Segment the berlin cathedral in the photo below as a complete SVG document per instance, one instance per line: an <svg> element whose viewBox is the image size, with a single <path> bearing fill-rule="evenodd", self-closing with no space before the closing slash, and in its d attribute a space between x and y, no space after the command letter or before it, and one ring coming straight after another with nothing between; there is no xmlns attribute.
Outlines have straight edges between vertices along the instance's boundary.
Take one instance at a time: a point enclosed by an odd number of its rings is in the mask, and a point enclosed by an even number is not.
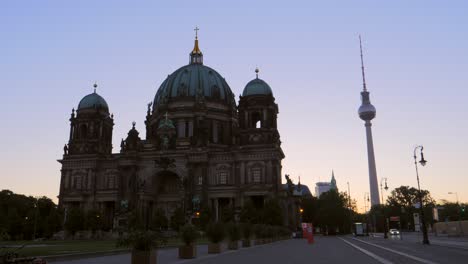
<svg viewBox="0 0 468 264"><path fill-rule="evenodd" d="M212 213L214 222L218 220L223 209L230 208L235 212L237 220L243 204L249 199L257 206L261 206L267 199L284 197L286 188L281 181L282 160L285 156L281 148L280 136L277 127L278 106L270 86L263 80L257 77L246 84L238 103L226 80L215 70L203 64L203 56L196 37L188 65L183 66L168 76L159 87L152 103L148 104L145 123L146 127L146 139L142 138L141 133L135 129L135 123L121 143L119 153L112 153L113 119L108 102L95 91L82 98L77 108L71 112L69 141L64 147L64 155L60 162L62 166L59 199L59 206L66 209L75 208L98 210L111 228L125 222L123 210L135 210L146 219L150 219L157 208L162 210L169 219L177 208L183 208L189 221L199 208L208 208ZM282 205L287 212L296 211L287 202ZM284 217L286 221L292 217Z"/></svg>

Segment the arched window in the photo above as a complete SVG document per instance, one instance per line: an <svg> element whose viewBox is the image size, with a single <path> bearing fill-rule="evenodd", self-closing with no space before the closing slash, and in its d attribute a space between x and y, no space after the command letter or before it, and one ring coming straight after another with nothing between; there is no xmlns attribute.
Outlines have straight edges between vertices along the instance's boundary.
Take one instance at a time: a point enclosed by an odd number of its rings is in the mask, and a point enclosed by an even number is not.
<svg viewBox="0 0 468 264"><path fill-rule="evenodd" d="M251 116L252 126L254 128L260 128L262 127L262 123L261 114L260 112L254 112L254 114L253 112Z"/></svg>
<svg viewBox="0 0 468 264"><path fill-rule="evenodd" d="M218 142L222 144L226 143L224 141L224 127L223 123L219 123L218 126Z"/></svg>
<svg viewBox="0 0 468 264"><path fill-rule="evenodd" d="M203 183L203 177L204 176L200 175L199 174L198 179L197 185L202 185Z"/></svg>
<svg viewBox="0 0 468 264"><path fill-rule="evenodd" d="M228 184L228 172L226 171L222 171L218 172L218 184L223 185L224 185Z"/></svg>
<svg viewBox="0 0 468 264"><path fill-rule="evenodd" d="M261 178L262 171L260 167L253 167L251 170L251 179L252 183L261 183L261 180L262 176Z"/></svg>

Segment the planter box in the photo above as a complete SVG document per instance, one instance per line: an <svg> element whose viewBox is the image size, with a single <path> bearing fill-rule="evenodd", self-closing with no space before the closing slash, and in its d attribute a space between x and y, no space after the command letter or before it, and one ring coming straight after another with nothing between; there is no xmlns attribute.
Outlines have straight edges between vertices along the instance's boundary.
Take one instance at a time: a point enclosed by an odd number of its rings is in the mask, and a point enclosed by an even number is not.
<svg viewBox="0 0 468 264"><path fill-rule="evenodd" d="M251 246L251 242L250 239L245 239L243 240L242 241L242 247L250 247Z"/></svg>
<svg viewBox="0 0 468 264"><path fill-rule="evenodd" d="M188 259L195 258L197 254L196 247L195 245L185 245L179 247L179 258L184 259Z"/></svg>
<svg viewBox="0 0 468 264"><path fill-rule="evenodd" d="M239 244L238 241L231 241L230 243L229 241L228 248L230 250L238 250L239 246L237 245Z"/></svg>
<svg viewBox="0 0 468 264"><path fill-rule="evenodd" d="M131 256L131 263L134 264L156 264L157 262L157 255L156 250L144 251L137 250L133 250Z"/></svg>
<svg viewBox="0 0 468 264"><path fill-rule="evenodd" d="M208 246L208 253L211 254L216 254L221 253L221 243L210 243Z"/></svg>

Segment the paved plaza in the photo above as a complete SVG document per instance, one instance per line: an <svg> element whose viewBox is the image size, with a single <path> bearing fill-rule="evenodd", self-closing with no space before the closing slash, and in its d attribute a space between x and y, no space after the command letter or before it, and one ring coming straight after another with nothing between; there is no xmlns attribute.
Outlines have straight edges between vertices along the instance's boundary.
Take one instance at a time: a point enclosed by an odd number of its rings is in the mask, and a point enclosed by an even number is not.
<svg viewBox="0 0 468 264"><path fill-rule="evenodd" d="M268 263L283 263L287 264L304 263L414 263L468 263L468 240L453 239L456 243L456 247L437 245L439 241L451 241L451 238L434 238L434 243L429 246L419 243L416 235L408 235L401 241L397 236L387 240L378 235L374 237L365 237L355 238L351 236L333 237L317 237L313 245L307 244L306 240L300 239L293 239L236 250L226 250L219 254L212 255L207 253L207 245L198 245L198 258L189 260L182 260L177 257L177 248L158 250L158 264L187 263L203 263L212 264L221 263L225 264ZM52 262L56 264L125 264L130 263L130 253L117 255L67 261Z"/></svg>

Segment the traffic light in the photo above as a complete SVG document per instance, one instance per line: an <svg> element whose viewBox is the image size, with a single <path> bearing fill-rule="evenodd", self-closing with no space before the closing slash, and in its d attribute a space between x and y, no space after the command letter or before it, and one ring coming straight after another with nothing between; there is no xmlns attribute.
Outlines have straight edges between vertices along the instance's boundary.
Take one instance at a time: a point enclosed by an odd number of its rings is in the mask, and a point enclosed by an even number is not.
<svg viewBox="0 0 468 264"><path fill-rule="evenodd" d="M199 218L200 216L200 212L198 211L197 210L194 214L194 218Z"/></svg>
<svg viewBox="0 0 468 264"><path fill-rule="evenodd" d="M304 209L302 208L300 208L299 211L301 214L303 213Z"/></svg>

